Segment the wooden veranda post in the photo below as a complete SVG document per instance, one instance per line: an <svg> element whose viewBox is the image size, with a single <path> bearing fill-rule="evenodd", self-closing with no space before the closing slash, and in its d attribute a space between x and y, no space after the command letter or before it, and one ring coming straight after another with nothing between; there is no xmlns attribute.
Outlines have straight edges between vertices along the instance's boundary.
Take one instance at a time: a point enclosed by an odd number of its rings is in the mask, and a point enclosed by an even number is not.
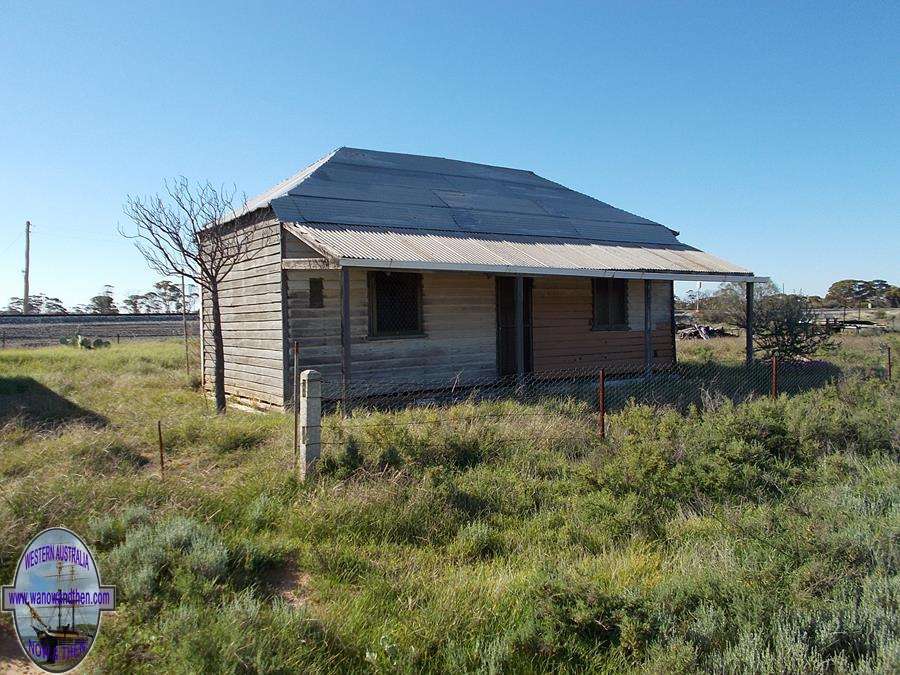
<svg viewBox="0 0 900 675"><path fill-rule="evenodd" d="M515 280L515 336L517 384L521 384L524 380L525 366L525 349L524 340L525 336L524 317L524 277L521 275L516 275Z"/></svg>
<svg viewBox="0 0 900 675"><path fill-rule="evenodd" d="M669 298L670 320L670 335L672 355L673 364L677 364L677 351L676 334L677 330L675 306L675 293L674 280L669 281Z"/></svg>
<svg viewBox="0 0 900 675"><path fill-rule="evenodd" d="M752 364L754 355L753 346L754 294L754 282L746 282L746 332L746 363L748 366Z"/></svg>
<svg viewBox="0 0 900 675"><path fill-rule="evenodd" d="M345 415L348 411L349 401L349 390L351 379L351 336L350 313L350 269L344 265L341 269L340 293L341 297L341 388L342 408Z"/></svg>
<svg viewBox="0 0 900 675"><path fill-rule="evenodd" d="M652 350L652 329L651 298L652 296L650 280L644 280L644 352L645 376L650 377L652 373L652 369L653 365L652 361L653 357Z"/></svg>

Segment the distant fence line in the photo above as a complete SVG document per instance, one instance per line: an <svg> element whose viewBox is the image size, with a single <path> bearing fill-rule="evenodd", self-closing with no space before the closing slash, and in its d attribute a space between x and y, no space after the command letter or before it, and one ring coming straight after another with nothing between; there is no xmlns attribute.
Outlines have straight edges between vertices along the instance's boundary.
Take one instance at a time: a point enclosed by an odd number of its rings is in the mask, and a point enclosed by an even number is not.
<svg viewBox="0 0 900 675"><path fill-rule="evenodd" d="M0 348L40 347L59 343L62 338L70 338L76 334L94 338L101 338L114 343L123 341L146 340L182 336L184 332L182 313L160 314L127 314L109 315L87 314L47 315L0 315ZM187 318L188 336L199 336L199 322L197 313L188 313Z"/></svg>
<svg viewBox="0 0 900 675"><path fill-rule="evenodd" d="M0 326L30 324L79 323L100 323L111 322L118 323L141 322L157 322L182 321L182 312L174 312L172 313L157 313L135 314L126 313L114 314L79 313L55 314L8 314L0 315ZM198 312L187 312L188 321L196 321L198 317Z"/></svg>

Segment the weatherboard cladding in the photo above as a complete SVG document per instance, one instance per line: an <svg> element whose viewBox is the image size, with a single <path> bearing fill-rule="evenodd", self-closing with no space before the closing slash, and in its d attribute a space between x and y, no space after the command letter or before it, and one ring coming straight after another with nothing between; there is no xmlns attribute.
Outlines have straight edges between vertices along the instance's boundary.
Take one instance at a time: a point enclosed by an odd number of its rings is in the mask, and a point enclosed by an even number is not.
<svg viewBox="0 0 900 675"><path fill-rule="evenodd" d="M431 157L341 148L246 204L247 211L269 204L281 222L296 224L295 234L339 258L458 265L504 266L540 269L668 271L674 272L750 275L749 271L680 243L674 230L564 187L527 171Z"/></svg>

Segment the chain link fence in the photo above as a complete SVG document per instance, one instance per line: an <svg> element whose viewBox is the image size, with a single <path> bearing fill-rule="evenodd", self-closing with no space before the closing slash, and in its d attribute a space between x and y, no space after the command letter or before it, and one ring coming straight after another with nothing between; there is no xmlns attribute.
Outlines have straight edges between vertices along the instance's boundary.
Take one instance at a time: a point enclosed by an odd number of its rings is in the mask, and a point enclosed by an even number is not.
<svg viewBox="0 0 900 675"><path fill-rule="evenodd" d="M655 366L651 372L619 367L573 370L563 373L538 373L464 381L461 373L437 387L433 381L424 389L421 382L403 381L349 384L344 397L324 402L322 446L344 445L353 434L376 434L406 426L411 433L423 433L422 428L448 425L463 428L489 423L493 440L499 432L507 440L536 438L535 424L549 429L559 417L582 424L584 429L602 437L607 432L608 415L631 403L672 408L684 412L693 407L702 409L720 404L724 400L738 403L754 398L798 394L852 377L889 379L892 367L890 351L886 349L882 363L875 366L842 366L827 360L785 361L774 358L746 364L696 363L689 362Z"/></svg>

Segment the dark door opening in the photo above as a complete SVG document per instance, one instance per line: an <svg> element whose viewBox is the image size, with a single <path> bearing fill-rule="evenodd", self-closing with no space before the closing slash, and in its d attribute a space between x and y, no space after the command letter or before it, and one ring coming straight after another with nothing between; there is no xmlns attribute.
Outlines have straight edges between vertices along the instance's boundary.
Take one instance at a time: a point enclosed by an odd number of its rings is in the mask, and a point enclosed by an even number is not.
<svg viewBox="0 0 900 675"><path fill-rule="evenodd" d="M515 277L496 277L497 330L497 359L499 375L503 376L516 374L516 338L515 303ZM524 357L525 372L532 372L532 278L524 278Z"/></svg>

